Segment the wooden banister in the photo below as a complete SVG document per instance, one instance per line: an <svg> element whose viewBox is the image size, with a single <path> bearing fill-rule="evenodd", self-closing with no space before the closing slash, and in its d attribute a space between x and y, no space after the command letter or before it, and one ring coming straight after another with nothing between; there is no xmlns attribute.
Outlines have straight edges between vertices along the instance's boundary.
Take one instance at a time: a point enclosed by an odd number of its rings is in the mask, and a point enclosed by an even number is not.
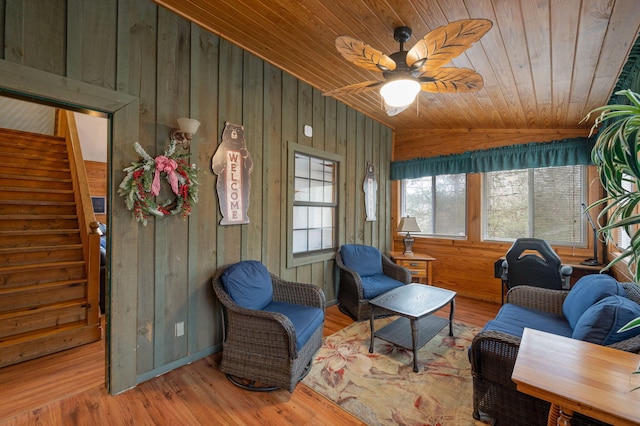
<svg viewBox="0 0 640 426"><path fill-rule="evenodd" d="M88 180L77 129L74 113L70 111L57 110L57 133L66 139L67 148L78 217L88 280L88 299L91 305L87 314L88 324L98 321L99 315L98 294L100 283L100 235L99 226L94 213L88 184Z"/></svg>

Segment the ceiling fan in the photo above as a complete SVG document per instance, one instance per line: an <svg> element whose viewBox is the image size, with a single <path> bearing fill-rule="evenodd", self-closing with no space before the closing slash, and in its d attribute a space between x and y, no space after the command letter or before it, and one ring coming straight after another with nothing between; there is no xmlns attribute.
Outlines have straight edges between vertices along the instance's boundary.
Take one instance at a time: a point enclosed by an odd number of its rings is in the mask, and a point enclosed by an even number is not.
<svg viewBox="0 0 640 426"><path fill-rule="evenodd" d="M404 51L404 44L411 38L412 29L403 25L394 29L394 39L400 43L400 51L386 55L361 41L348 36L336 37L335 46L342 56L354 64L371 71L382 72L384 81L367 81L325 92L324 95L329 96L360 93L372 89L379 88L388 115L395 115L408 108L420 91L443 93L460 93L478 91L484 86L482 76L473 70L466 68L442 67L466 50L488 32L494 24L488 19L466 19L452 22L429 32L408 51Z"/></svg>

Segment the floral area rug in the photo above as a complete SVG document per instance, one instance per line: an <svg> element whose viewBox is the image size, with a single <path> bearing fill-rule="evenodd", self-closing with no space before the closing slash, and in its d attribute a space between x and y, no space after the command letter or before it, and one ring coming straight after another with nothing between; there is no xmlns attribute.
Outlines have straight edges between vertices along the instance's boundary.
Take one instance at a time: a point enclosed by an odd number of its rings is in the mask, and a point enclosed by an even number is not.
<svg viewBox="0 0 640 426"><path fill-rule="evenodd" d="M316 355L310 373L301 382L370 425L486 425L472 418L472 382L467 350L475 334L479 332L479 328L454 323L453 338L448 335L449 325L418 351L418 373L413 373L413 353L378 338L374 342L374 353L369 353L370 332L368 320L354 323L334 334L325 338L322 346ZM396 318L376 319L376 331Z"/></svg>

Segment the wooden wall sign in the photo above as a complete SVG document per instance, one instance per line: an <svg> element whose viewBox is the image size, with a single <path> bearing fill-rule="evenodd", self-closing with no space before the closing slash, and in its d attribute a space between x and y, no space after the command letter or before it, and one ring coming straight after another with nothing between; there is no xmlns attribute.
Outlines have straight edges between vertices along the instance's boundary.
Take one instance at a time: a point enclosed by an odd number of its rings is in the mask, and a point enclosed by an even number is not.
<svg viewBox="0 0 640 426"><path fill-rule="evenodd" d="M365 178L364 179L363 188L365 195L365 201L366 221L376 221L377 193L377 181L376 181L374 165L372 162L367 162Z"/></svg>
<svg viewBox="0 0 640 426"><path fill-rule="evenodd" d="M225 122L221 142L212 158L212 170L218 177L216 187L222 219L220 225L246 224L250 222L248 215L251 182L250 177L253 167L253 162L246 146L244 129L242 125Z"/></svg>

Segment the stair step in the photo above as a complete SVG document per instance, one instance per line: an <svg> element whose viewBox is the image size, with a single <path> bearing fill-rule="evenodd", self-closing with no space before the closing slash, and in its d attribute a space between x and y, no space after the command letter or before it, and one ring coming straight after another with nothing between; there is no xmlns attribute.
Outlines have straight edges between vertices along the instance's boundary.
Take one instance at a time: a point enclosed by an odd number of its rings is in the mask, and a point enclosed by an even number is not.
<svg viewBox="0 0 640 426"><path fill-rule="evenodd" d="M66 250L71 250L82 249L82 244L78 243L79 244L67 244L45 245L16 246L6 247L0 247L0 255L10 253L25 253L43 251Z"/></svg>
<svg viewBox="0 0 640 426"><path fill-rule="evenodd" d="M58 244L77 244L81 242L79 229L43 229L41 230L10 230L0 231L0 247L23 247Z"/></svg>
<svg viewBox="0 0 640 426"><path fill-rule="evenodd" d="M35 332L23 333L18 335L14 335L9 338L0 338L0 351L1 351L12 346L30 342L36 340L45 338L51 335L57 335L66 330L73 330L87 325L85 321L78 321L41 329ZM0 365L8 365L10 364L2 363L0 358ZM24 359L31 359L30 356ZM74 345L69 347L76 346Z"/></svg>
<svg viewBox="0 0 640 426"><path fill-rule="evenodd" d="M48 215L43 214L39 215L6 215L0 216L0 232L5 231L36 230L64 230L74 228L78 226L78 222L77 215Z"/></svg>
<svg viewBox="0 0 640 426"><path fill-rule="evenodd" d="M15 215L19 214L27 216L40 215L59 215L69 216L77 213L75 202L46 201L38 200L0 200L0 216L5 217L8 215Z"/></svg>
<svg viewBox="0 0 640 426"><path fill-rule="evenodd" d="M87 283L87 278L80 278L82 279L67 280L44 282L42 283L26 285L18 287L2 288L0 290L0 296L8 296L13 294L22 293L27 293L35 291L40 291L54 288L65 287L85 286Z"/></svg>
<svg viewBox="0 0 640 426"><path fill-rule="evenodd" d="M83 260L84 256L82 244L73 244L69 245L62 245L48 246L44 245L38 246L28 246L6 247L0 248L0 265L10 265L33 264L55 261L64 261Z"/></svg>
<svg viewBox="0 0 640 426"><path fill-rule="evenodd" d="M66 142L65 138L56 136L10 129L4 129L0 129L0 143L22 146L26 148L41 146L51 149L64 150L66 151Z"/></svg>
<svg viewBox="0 0 640 426"><path fill-rule="evenodd" d="M0 157L0 169L6 174L12 175L11 174L23 176L25 178L38 176L52 180L71 180L70 169L65 164L65 167L50 167L40 166L33 164L27 167L4 161Z"/></svg>
<svg viewBox="0 0 640 426"><path fill-rule="evenodd" d="M17 272L26 272L30 270L41 269L55 269L69 267L80 266L84 266L84 260L72 260L74 261L51 262L47 262L34 265L10 265L0 266L0 275L12 273Z"/></svg>
<svg viewBox="0 0 640 426"><path fill-rule="evenodd" d="M31 309L43 305L84 298L87 291L87 279L80 280L70 280L44 283L36 285L28 285L16 288L0 289L0 312Z"/></svg>
<svg viewBox="0 0 640 426"><path fill-rule="evenodd" d="M44 305L38 307L27 311L21 310L17 310L0 312L0 322L11 319L22 317L38 315L44 312L48 312L56 310L63 310L70 307L72 308L77 307L85 307L87 302L85 298L81 298L63 302Z"/></svg>
<svg viewBox="0 0 640 426"><path fill-rule="evenodd" d="M3 139L0 135L0 152L13 153L23 153L33 155L46 155L50 156L53 154L57 156L67 156L67 151L66 142L64 139L54 138L43 141L31 140L9 140Z"/></svg>
<svg viewBox="0 0 640 426"><path fill-rule="evenodd" d="M10 188L44 188L51 189L72 190L72 180L68 177L65 179L56 179L45 176L31 176L23 174L17 175L13 175L4 173L0 173L0 186Z"/></svg>
<svg viewBox="0 0 640 426"><path fill-rule="evenodd" d="M13 340L16 336L40 331L44 328L49 328L64 324L73 323L86 320L87 302L85 298L40 306L33 309L25 310L19 310L0 313L0 341L10 338Z"/></svg>
<svg viewBox="0 0 640 426"><path fill-rule="evenodd" d="M15 204L26 205L39 206L43 205L52 206L75 206L75 201L69 201L47 200L30 200L0 199L0 205L10 205Z"/></svg>
<svg viewBox="0 0 640 426"><path fill-rule="evenodd" d="M52 169L63 168L69 169L67 157L62 158L58 157L46 158L40 158L37 156L25 154L4 153L0 153L0 163L8 163L23 169L36 168L48 168Z"/></svg>
<svg viewBox="0 0 640 426"><path fill-rule="evenodd" d="M25 193L36 193L59 194L73 194L73 190L65 188L54 188L48 187L27 188L19 186L5 185L0 185L0 193L14 193L18 194Z"/></svg>
<svg viewBox="0 0 640 426"><path fill-rule="evenodd" d="M16 265L8 265L0 266L0 289L13 288L55 281L86 279L86 266L84 260L74 260L72 261L46 262L34 264Z"/></svg>

